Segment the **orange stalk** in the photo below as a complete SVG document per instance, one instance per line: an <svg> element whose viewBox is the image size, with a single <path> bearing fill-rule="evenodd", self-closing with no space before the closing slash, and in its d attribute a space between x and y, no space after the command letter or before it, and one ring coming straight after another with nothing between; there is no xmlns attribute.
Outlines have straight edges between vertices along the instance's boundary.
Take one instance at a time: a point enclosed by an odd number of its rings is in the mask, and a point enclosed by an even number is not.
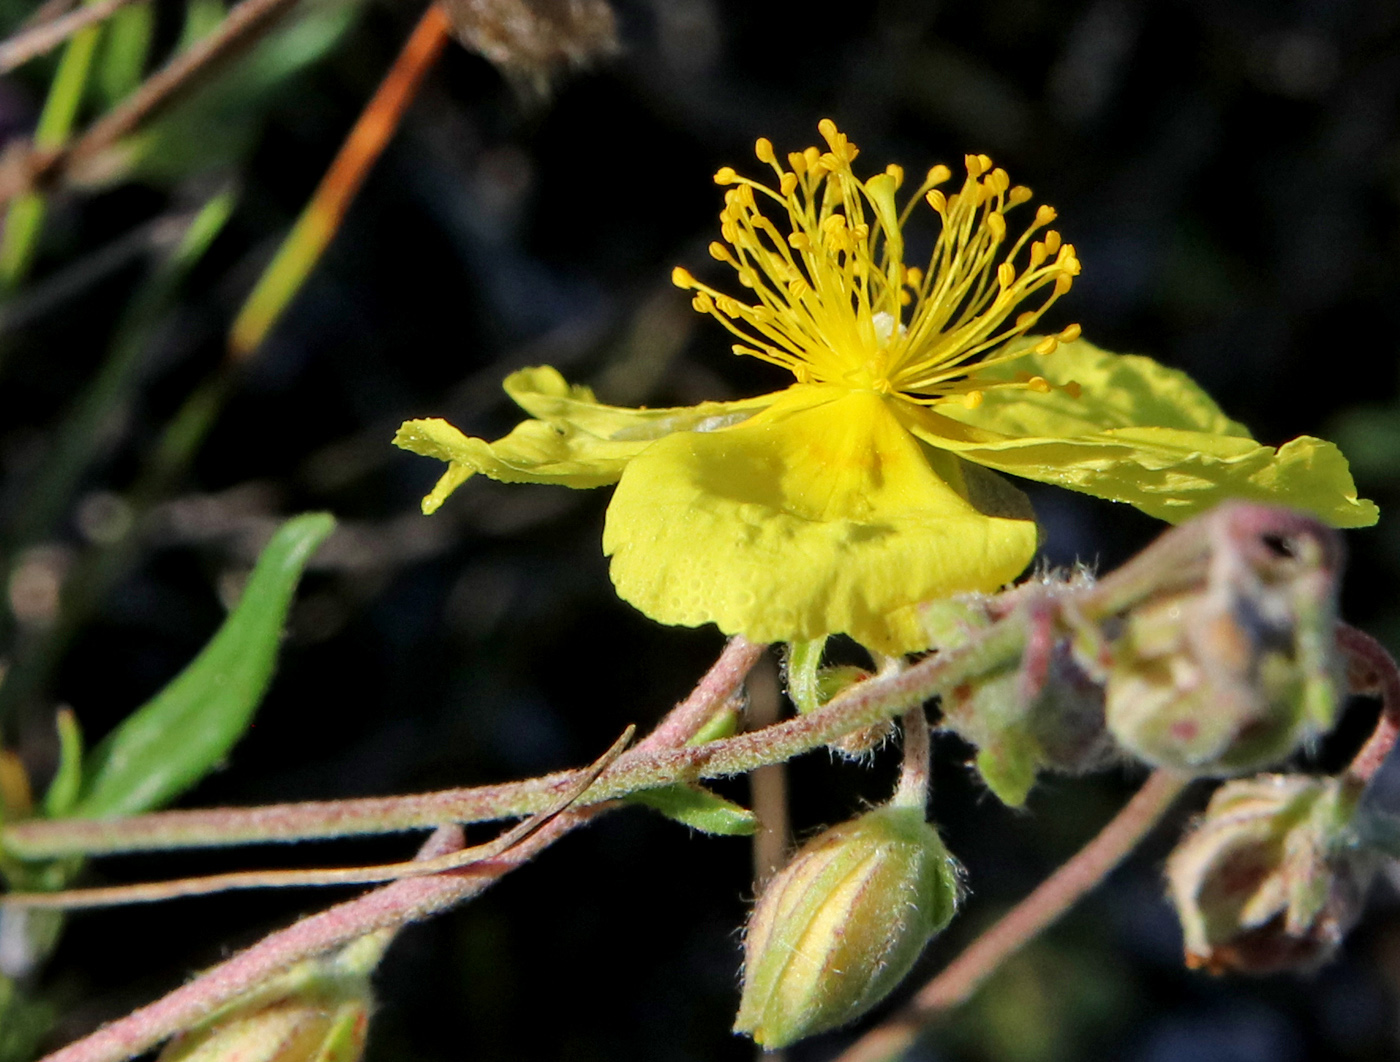
<svg viewBox="0 0 1400 1062"><path fill-rule="evenodd" d="M255 350L285 310L333 238L362 183L398 127L424 76L440 55L450 36L451 22L440 3L429 6L347 138L312 197L243 306L229 333L228 352L231 361L240 362Z"/></svg>

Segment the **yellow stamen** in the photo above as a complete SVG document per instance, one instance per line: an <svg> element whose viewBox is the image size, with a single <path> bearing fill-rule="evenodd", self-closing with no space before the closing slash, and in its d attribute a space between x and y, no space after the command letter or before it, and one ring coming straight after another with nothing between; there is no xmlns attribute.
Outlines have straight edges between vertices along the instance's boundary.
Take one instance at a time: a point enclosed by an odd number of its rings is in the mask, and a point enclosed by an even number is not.
<svg viewBox="0 0 1400 1062"><path fill-rule="evenodd" d="M790 170L782 169L770 140L759 139L754 154L776 172L776 189L722 167L714 179L727 187L720 225L725 244L712 244L710 255L730 265L756 301L745 303L700 283L684 269L672 273L676 285L696 291L695 307L713 315L742 341L735 350L785 367L801 380L871 390L925 405L953 399L975 409L987 388L1051 389L1041 376L1009 382L977 378L978 369L1025 355L1031 348L1006 345L1032 328L1054 301L1069 290L1080 266L1073 247L1051 229L1032 241L1057 215L1043 204L1021 236L1009 246L1006 212L1028 201L1032 194L984 155L967 155L962 188L948 195L934 187L952 177L947 166L934 166L901 209L894 199L905 173L897 164L862 182L850 169L859 149L827 118L818 125L827 150L812 147L785 156ZM903 226L921 200L930 206L940 226L927 267L905 265ZM1079 336L1078 326L1070 326L1033 346L1042 355ZM1047 288L1039 307L1017 313L1019 303ZM775 203L784 231L761 210L759 201Z"/></svg>

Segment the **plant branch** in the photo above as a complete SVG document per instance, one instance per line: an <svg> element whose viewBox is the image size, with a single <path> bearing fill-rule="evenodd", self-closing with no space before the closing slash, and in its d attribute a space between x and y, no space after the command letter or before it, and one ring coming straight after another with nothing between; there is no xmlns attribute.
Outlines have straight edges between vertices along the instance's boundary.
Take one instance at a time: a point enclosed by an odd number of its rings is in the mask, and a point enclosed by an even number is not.
<svg viewBox="0 0 1400 1062"><path fill-rule="evenodd" d="M53 182L84 161L89 160L135 130L213 72L218 65L255 40L294 5L298 0L244 0L234 7L214 31L174 57L145 81L134 93L67 145L47 151L35 148L8 150L0 164L0 203L4 203L23 192Z"/></svg>
<svg viewBox="0 0 1400 1062"><path fill-rule="evenodd" d="M970 945L922 989L906 1007L869 1032L837 1058L836 1062L885 1062L900 1056L930 1021L967 1001L1001 964L1059 918L1083 896L1094 888L1123 860L1150 831L1187 785L1190 779L1164 770L1155 771L1119 813L1083 848Z"/></svg>
<svg viewBox="0 0 1400 1062"><path fill-rule="evenodd" d="M0 896L0 905L68 909L150 902L243 889L376 884L456 870L501 856L527 839L568 808L622 752L636 732L631 725L604 755L579 774L573 785L554 805L528 818L488 843L425 859L420 856L410 861L370 866L305 870L248 871L122 886L70 889L51 892L19 892Z"/></svg>
<svg viewBox="0 0 1400 1062"><path fill-rule="evenodd" d="M304 919L270 936L151 1004L46 1057L42 1062L121 1062L149 1050L296 963L341 946L380 929L397 928L436 914L471 898L572 830L602 811L605 807L567 809L496 858L429 877L398 881ZM683 740L708 716L700 710L702 699L711 698L711 710L726 702L761 650L733 639L691 695L663 719L657 729ZM420 854L436 855L431 838Z"/></svg>
<svg viewBox="0 0 1400 1062"><path fill-rule="evenodd" d="M97 0L61 16L21 31L0 43L0 75L7 73L28 61L51 50L87 26L105 20L122 8L137 0Z"/></svg>
<svg viewBox="0 0 1400 1062"><path fill-rule="evenodd" d="M1400 671L1391 655L1379 642L1368 634L1347 624L1339 623L1337 627L1337 644L1347 658L1347 677L1350 690L1354 694L1378 696L1382 703L1381 715L1372 734L1345 771L1345 777L1364 787L1381 767L1400 737Z"/></svg>
<svg viewBox="0 0 1400 1062"><path fill-rule="evenodd" d="M396 928L432 916L481 893L502 876L525 863L556 840L592 816L587 810L566 812L511 851L490 861L429 877L400 881L303 919L267 937L158 1000L45 1057L41 1062L123 1062L151 1049L298 962L323 954L378 930Z"/></svg>
<svg viewBox="0 0 1400 1062"><path fill-rule="evenodd" d="M54 858L58 856L363 835L429 828L445 822L478 822L532 814L547 806L575 778L575 772L562 772L526 781L412 796L294 804L242 809L164 812L124 819L33 821L8 825L0 836L7 851L23 859ZM585 806L639 791L675 783L736 775L813 750L851 731L889 719L1000 661L1014 658L1023 639L1019 626L992 627L982 638L956 650L931 656L903 671L857 683L817 711L760 730L697 746L659 749L643 744L622 756L580 800Z"/></svg>

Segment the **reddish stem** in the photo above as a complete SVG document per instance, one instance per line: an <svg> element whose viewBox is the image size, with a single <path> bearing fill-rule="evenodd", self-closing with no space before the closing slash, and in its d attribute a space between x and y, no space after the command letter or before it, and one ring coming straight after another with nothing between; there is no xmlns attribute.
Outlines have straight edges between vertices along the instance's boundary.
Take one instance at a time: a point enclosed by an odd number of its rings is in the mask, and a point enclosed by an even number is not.
<svg viewBox="0 0 1400 1062"><path fill-rule="evenodd" d="M1400 737L1400 672L1393 657L1375 638L1347 624L1338 623L1336 635L1338 646L1347 658L1347 678L1350 691L1355 694L1378 696L1382 703L1382 710L1373 733L1346 769L1346 777L1363 785L1369 782L1384 762Z"/></svg>

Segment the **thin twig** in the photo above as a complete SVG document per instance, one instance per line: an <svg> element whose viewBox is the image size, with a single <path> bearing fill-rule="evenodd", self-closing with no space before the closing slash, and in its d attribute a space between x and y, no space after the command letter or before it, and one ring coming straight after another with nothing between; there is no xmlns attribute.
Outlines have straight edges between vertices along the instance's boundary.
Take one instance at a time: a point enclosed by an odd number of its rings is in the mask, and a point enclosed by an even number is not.
<svg viewBox="0 0 1400 1062"><path fill-rule="evenodd" d="M1400 736L1400 671L1391 655L1378 641L1365 632L1344 623L1338 623L1336 632L1338 646L1347 657L1348 683L1351 693L1378 696L1382 703L1382 710L1373 733L1346 769L1346 777L1363 786L1371 780L1390 754Z"/></svg>
<svg viewBox="0 0 1400 1062"><path fill-rule="evenodd" d="M575 778L575 772L562 772L522 782L411 796L294 804L243 809L162 812L125 819L32 821L8 825L0 835L6 850L27 860L73 854L100 854L156 848L200 847L386 833L429 828L444 822L478 822L532 814L547 806ZM780 762L914 707L1019 648L1018 631L991 631L984 639L954 651L936 654L903 671L857 683L817 711L789 719L770 727L697 746L663 749L636 748L623 755L579 801L585 805L615 799L638 790L745 773L763 765Z"/></svg>
<svg viewBox="0 0 1400 1062"><path fill-rule="evenodd" d="M527 839L572 805L622 752L635 734L635 727L630 725L620 738L595 762L581 772L571 788L552 806L528 818L489 842L430 859L416 858L410 861L372 866L302 870L245 871L133 885L62 890L54 892L11 893L0 897L0 905L38 908L71 909L165 901L174 898L206 895L239 889L377 884L408 878L422 877L457 869L496 858Z"/></svg>
<svg viewBox="0 0 1400 1062"><path fill-rule="evenodd" d="M510 850L492 860L430 877L401 880L302 920L278 932L149 1005L46 1057L42 1062L122 1062L152 1048L299 961L318 955L379 929L402 926L440 912L469 899L579 825L583 824L604 808L570 808ZM732 643L699 685L710 690L714 708L726 702L733 690L710 680L718 670L732 674L734 659ZM696 717L695 694L672 711ZM659 726L684 737L685 727L673 726L669 714Z"/></svg>
<svg viewBox="0 0 1400 1062"><path fill-rule="evenodd" d="M923 708L919 705L904 713L901 722L903 753L898 787L892 802L902 806L916 807L926 811L931 782L929 725Z"/></svg>
<svg viewBox="0 0 1400 1062"><path fill-rule="evenodd" d="M242 0L224 19L216 29L152 74L135 92L68 145L53 151L26 150L5 158L0 166L0 204L39 184L52 182L76 165L95 156L141 126L215 70L218 65L255 40L294 5L298 0Z"/></svg>
<svg viewBox="0 0 1400 1062"><path fill-rule="evenodd" d="M1150 831L1189 782L1188 778L1158 769L1116 816L1082 849L969 946L915 996L911 1003L861 1038L837 1058L835 1062L886 1062L897 1057L913 1043L922 1029L937 1016L967 1001L1002 963L1064 914L1073 904L1102 881Z"/></svg>
<svg viewBox="0 0 1400 1062"><path fill-rule="evenodd" d="M479 894L501 877L525 863L562 836L591 817L589 810L566 812L516 848L498 858L460 870L428 877L397 882L303 919L271 935L158 1000L45 1057L41 1062L123 1062L147 1051L298 962L333 950L379 929L396 928L432 916Z"/></svg>
<svg viewBox="0 0 1400 1062"><path fill-rule="evenodd" d="M21 32L0 43L0 75L7 73L26 62L48 52L88 25L103 21L135 0L96 0L74 11Z"/></svg>

